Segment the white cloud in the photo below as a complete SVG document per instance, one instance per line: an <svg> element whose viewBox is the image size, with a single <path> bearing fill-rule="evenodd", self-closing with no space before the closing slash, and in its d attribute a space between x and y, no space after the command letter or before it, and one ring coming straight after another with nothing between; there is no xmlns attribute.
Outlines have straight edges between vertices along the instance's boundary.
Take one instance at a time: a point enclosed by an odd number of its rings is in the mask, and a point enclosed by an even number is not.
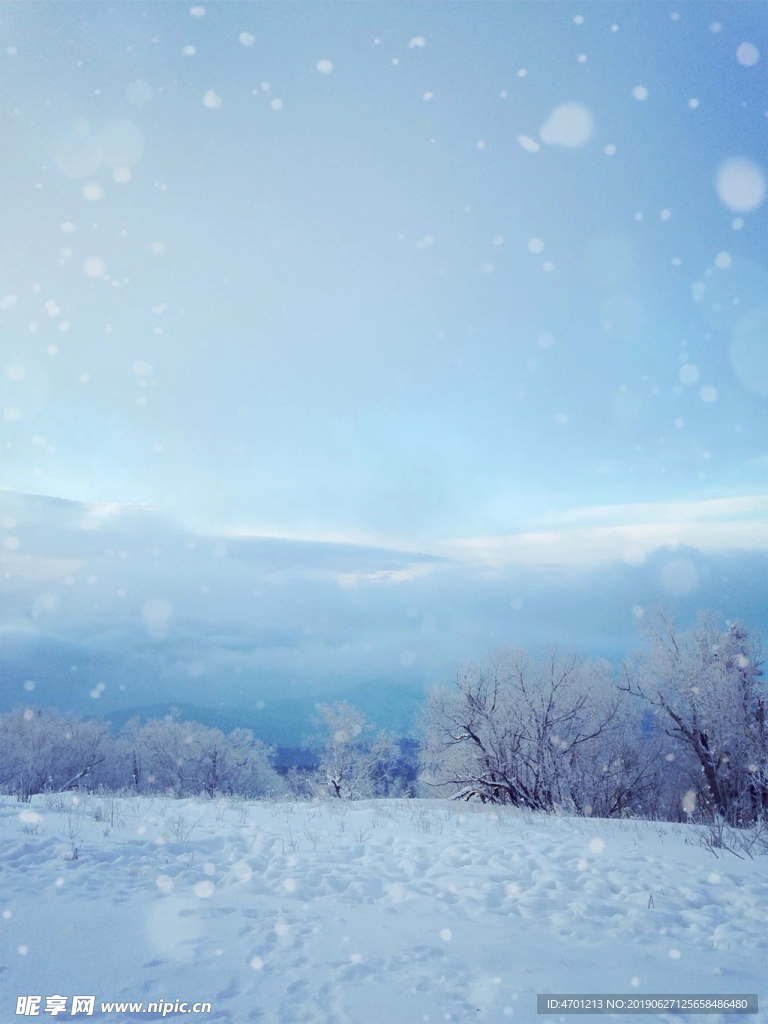
<svg viewBox="0 0 768 1024"><path fill-rule="evenodd" d="M586 566L615 561L637 564L659 548L687 545L708 553L742 550L768 551L768 496L742 496L693 502L661 503L590 507L573 510L551 518L550 523L558 528L533 532L522 532L501 536L456 539L439 544L435 550L446 556L474 564L497 566L516 564L533 566L542 565Z"/></svg>
<svg viewBox="0 0 768 1024"><path fill-rule="evenodd" d="M768 512L768 495L750 495L685 502L652 502L628 504L590 506L574 509L557 515L549 521L564 524L584 524L606 522L616 524L620 521L629 522L663 523L672 520L695 521L736 516L756 515Z"/></svg>

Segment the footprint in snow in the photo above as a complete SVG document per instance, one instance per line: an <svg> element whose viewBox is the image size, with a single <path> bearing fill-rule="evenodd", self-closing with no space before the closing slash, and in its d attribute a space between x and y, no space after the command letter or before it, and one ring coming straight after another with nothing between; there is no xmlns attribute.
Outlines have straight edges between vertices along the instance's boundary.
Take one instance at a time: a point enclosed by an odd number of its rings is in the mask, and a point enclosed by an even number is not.
<svg viewBox="0 0 768 1024"><path fill-rule="evenodd" d="M236 978L232 977L225 988L216 993L216 999L219 1000L230 999L240 994L241 988Z"/></svg>

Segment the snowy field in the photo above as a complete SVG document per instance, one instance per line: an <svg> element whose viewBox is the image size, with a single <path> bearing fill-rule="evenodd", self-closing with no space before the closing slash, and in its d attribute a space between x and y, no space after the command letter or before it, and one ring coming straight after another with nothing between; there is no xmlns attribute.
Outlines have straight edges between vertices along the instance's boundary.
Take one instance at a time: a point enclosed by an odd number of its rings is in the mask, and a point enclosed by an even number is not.
<svg viewBox="0 0 768 1024"><path fill-rule="evenodd" d="M185 1020L338 1024L415 1024L427 1021L549 1021L575 1019L536 1014L536 992L765 993L768 963L768 858L740 859L729 853L716 856L692 842L693 828L668 824L562 818L434 801L379 801L362 804L267 803L59 795L35 797L27 806L0 796L3 927L0 1021L14 1021L20 995L96 995L94 1020L153 1019L151 1013L103 1013L100 1001L209 1001L213 1012L186 1015ZM736 1020L735 1016L627 1016L617 1020ZM764 1007L747 1021L768 1021Z"/></svg>

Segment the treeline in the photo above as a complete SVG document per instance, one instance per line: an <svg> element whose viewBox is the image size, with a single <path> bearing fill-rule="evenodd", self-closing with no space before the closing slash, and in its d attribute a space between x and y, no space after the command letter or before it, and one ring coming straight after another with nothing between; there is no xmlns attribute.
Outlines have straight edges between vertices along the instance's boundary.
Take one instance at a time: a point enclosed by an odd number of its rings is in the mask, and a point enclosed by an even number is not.
<svg viewBox="0 0 768 1024"><path fill-rule="evenodd" d="M453 687L432 690L421 712L419 749L385 732L376 732L359 709L345 703L318 705L317 734L311 743L314 767L277 772L274 751L246 729L223 732L172 716L146 722L130 721L119 736L112 736L105 722L27 707L0 716L0 788L24 801L39 792L87 788L176 795L325 796L341 799L383 796L442 796L518 806L534 810L600 816L631 816L670 820L719 820L742 827L768 818L768 735L765 692L759 644L738 622L723 631L708 617L687 633L678 631L672 620L658 614L649 620L640 651L617 669L605 662L552 655L537 661L520 651L501 651L482 665L469 665L458 672Z"/></svg>
<svg viewBox="0 0 768 1024"><path fill-rule="evenodd" d="M135 792L139 794L163 793L177 797L196 795L241 795L246 797L317 796L329 793L335 797L352 798L367 796L412 795L417 767L411 744L383 732L371 737L372 728L358 709L344 703L318 706L318 736L307 745L312 767L292 767L282 772L275 767L276 749L255 738L249 729L236 729L225 735L221 730L182 719L174 712L161 719L129 721L117 737L111 733L107 721L81 718L52 709L19 708L0 716L0 790L26 802L35 794L79 789Z"/></svg>

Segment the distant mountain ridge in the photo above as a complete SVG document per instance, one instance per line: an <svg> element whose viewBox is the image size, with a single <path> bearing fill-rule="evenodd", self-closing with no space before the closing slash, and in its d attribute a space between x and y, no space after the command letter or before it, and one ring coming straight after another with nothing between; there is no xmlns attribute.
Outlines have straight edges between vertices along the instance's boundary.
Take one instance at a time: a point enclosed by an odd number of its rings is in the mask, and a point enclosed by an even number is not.
<svg viewBox="0 0 768 1024"><path fill-rule="evenodd" d="M303 742L315 732L316 705L344 700L361 709L377 729L386 729L403 738L413 738L418 728L417 717L424 695L410 687L396 684L364 684L321 699L310 696L256 702L250 705L221 705L216 707L177 701L167 701L109 711L102 716L119 732L131 718L148 719L166 717L174 707L183 719L218 728L226 734L237 728L247 728L266 743L283 748L300 748Z"/></svg>

